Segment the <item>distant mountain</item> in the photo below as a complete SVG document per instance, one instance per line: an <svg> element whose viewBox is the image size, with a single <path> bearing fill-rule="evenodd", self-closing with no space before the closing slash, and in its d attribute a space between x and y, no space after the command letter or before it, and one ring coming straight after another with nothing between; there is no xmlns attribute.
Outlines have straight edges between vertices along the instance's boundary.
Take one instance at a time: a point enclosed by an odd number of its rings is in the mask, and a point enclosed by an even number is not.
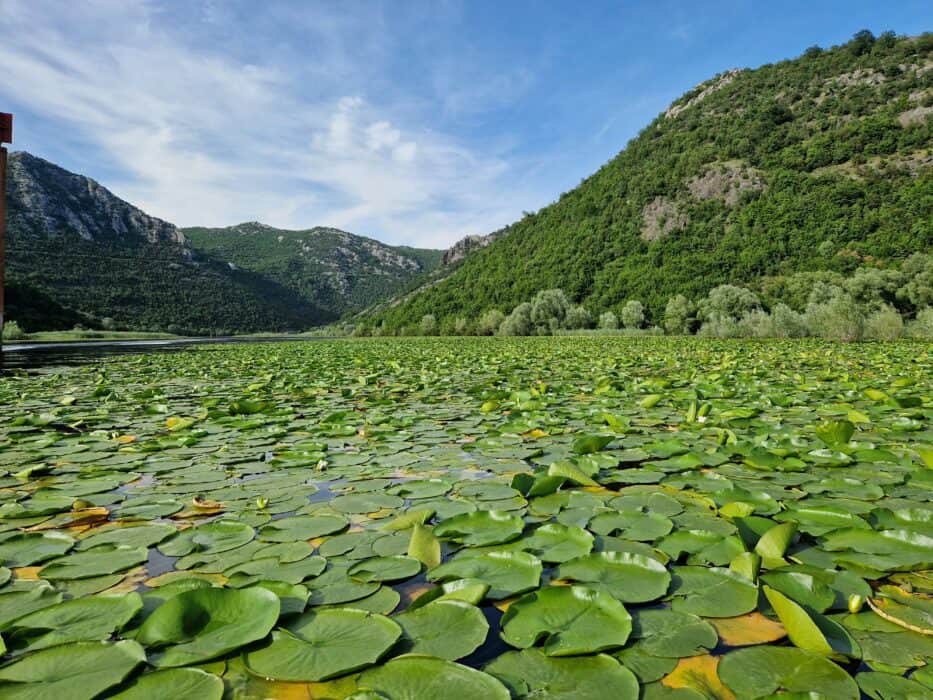
<svg viewBox="0 0 933 700"><path fill-rule="evenodd" d="M336 320L347 310L358 309L389 296L439 264L443 252L389 247L372 240L331 229L314 229L304 232L279 231L256 223L225 229L192 229L195 241L172 224L150 216L121 199L90 178L70 172L24 151L10 154L8 185L8 316L29 331L64 328L76 324L185 333L213 333L300 330Z"/></svg>
<svg viewBox="0 0 933 700"><path fill-rule="evenodd" d="M696 299L721 283L756 285L797 271L830 270L846 273L863 264L891 266L915 252L933 248L933 33L910 38L861 32L847 44L829 49L810 48L799 58L756 68L727 71L692 89L650 123L620 154L555 202L489 238L468 239L425 284L370 310L362 323L384 323L390 331L416 326L424 314L433 314L445 329L458 318L474 319L493 306L507 312L539 291L559 287L594 312L616 310L629 298L643 301L652 320L657 321L667 300L678 293Z"/></svg>
<svg viewBox="0 0 933 700"><path fill-rule="evenodd" d="M441 262L444 251L389 246L378 241L336 229L319 227L303 230L277 229L255 221L224 228L188 228L181 230L195 249L236 269L247 270L283 286L307 302L328 310L336 317L346 312L359 310L397 294L415 279L437 267Z"/></svg>

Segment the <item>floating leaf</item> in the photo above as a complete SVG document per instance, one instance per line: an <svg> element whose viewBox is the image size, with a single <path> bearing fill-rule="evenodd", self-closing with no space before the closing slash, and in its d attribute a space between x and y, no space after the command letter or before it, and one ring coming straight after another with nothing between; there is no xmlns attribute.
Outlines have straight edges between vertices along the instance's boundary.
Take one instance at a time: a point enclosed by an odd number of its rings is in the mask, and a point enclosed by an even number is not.
<svg viewBox="0 0 933 700"><path fill-rule="evenodd" d="M557 576L581 582L592 588L605 591L624 602L645 602L658 599L666 594L672 578L664 565L651 557L625 552L598 552L566 562L558 567Z"/></svg>
<svg viewBox="0 0 933 700"><path fill-rule="evenodd" d="M603 654L574 658L564 658L547 656L538 649L531 648L520 651L507 652L486 665L484 670L504 683L512 692L513 697L519 700L602 700L609 698L616 700L636 700L639 696L638 682L633 673L611 657Z"/></svg>
<svg viewBox="0 0 933 700"><path fill-rule="evenodd" d="M376 663L395 643L401 634L401 627L389 618L369 612L350 609L328 609L307 612L284 629L274 632L271 643L260 649L247 654L246 663L250 671L268 679L294 681L320 681L348 674Z"/></svg>
<svg viewBox="0 0 933 700"><path fill-rule="evenodd" d="M799 693L816 693L835 700L857 700L860 693L855 682L845 671L823 656L794 648L766 646L758 646L733 651L722 657L718 669L720 677L727 687L733 691L739 700L769 696L780 690Z"/></svg>
<svg viewBox="0 0 933 700"><path fill-rule="evenodd" d="M112 696L112 700L221 700L224 689L223 682L217 676L196 668L181 668L158 671L140 676L126 689Z"/></svg>
<svg viewBox="0 0 933 700"><path fill-rule="evenodd" d="M482 554L458 557L429 571L427 575L428 580L444 582L456 579L476 579L489 586L488 597L494 600L506 598L535 588L539 585L542 568L542 562L532 555L525 552L491 552Z"/></svg>
<svg viewBox="0 0 933 700"><path fill-rule="evenodd" d="M606 593L581 586L543 588L524 596L509 607L502 620L502 636L507 643L520 648L528 648L543 640L543 652L549 656L567 656L592 653L624 645L631 631L631 617L622 604Z"/></svg>
<svg viewBox="0 0 933 700"><path fill-rule="evenodd" d="M375 691L376 696L390 700L450 700L456 698L483 700L510 700L510 693L498 680L487 674L453 662L428 656L406 655L392 660L382 666L368 670L361 674L358 685L361 690Z"/></svg>
<svg viewBox="0 0 933 700"><path fill-rule="evenodd" d="M467 656L477 649L486 639L489 628L486 618L478 608L466 602L450 599L431 602L398 615L393 619L403 628L407 641L405 652L434 656L450 660L456 660Z"/></svg>
<svg viewBox="0 0 933 700"><path fill-rule="evenodd" d="M280 612L279 598L269 590L255 587L238 590L214 588L201 588L181 593L167 600L150 615L139 630L135 639L148 647L156 649L150 656L149 662L158 667L174 667L198 663L212 659L266 636L275 624Z"/></svg>
<svg viewBox="0 0 933 700"><path fill-rule="evenodd" d="M450 539L468 546L484 546L503 543L517 538L524 528L524 521L520 516L500 511L493 510L489 511L478 511L455 516L442 521L435 526L434 533L439 538Z"/></svg>

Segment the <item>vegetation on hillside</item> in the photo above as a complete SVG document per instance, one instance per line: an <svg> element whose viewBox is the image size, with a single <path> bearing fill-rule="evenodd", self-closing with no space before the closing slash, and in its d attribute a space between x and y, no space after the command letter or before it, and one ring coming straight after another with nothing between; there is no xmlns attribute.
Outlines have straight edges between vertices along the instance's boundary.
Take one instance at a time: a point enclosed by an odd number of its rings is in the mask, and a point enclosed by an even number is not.
<svg viewBox="0 0 933 700"><path fill-rule="evenodd" d="M306 230L284 230L257 223L246 223L226 228L189 228L183 230L196 250L213 258L258 275L283 287L313 306L327 310L333 319L349 311L356 311L389 298L403 290L414 280L433 270L440 264L443 251L390 246L374 240L335 229L318 227Z"/></svg>
<svg viewBox="0 0 933 700"><path fill-rule="evenodd" d="M798 271L850 274L864 264L889 270L912 253L933 247L933 33L907 39L861 32L847 44L826 50L813 47L796 59L721 75L687 94L645 128L618 156L553 204L522 219L491 244L467 257L448 277L372 314L390 332L400 332L432 313L441 329L461 318L477 318L489 308L512 309L542 290L559 288L594 315L609 311L618 314L626 300L640 299L649 318L659 319L669 299L678 294L697 300L720 284L774 285Z"/></svg>

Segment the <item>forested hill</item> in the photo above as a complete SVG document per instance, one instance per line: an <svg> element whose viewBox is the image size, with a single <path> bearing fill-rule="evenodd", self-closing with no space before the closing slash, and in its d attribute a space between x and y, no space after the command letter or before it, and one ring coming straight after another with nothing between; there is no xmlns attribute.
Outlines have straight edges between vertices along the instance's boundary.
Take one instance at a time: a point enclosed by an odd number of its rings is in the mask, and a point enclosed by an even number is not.
<svg viewBox="0 0 933 700"><path fill-rule="evenodd" d="M70 328L74 325L196 334L291 330L302 330L336 320L350 308L360 308L393 294L422 272L439 264L442 252L395 248L328 228L294 233L302 242L295 247L292 234L253 224L217 231L196 229L194 242L174 225L150 216L121 199L90 178L70 172L24 151L9 155L7 317L28 331Z"/></svg>
<svg viewBox="0 0 933 700"><path fill-rule="evenodd" d="M553 204L516 222L487 246L469 255L446 276L364 318L364 324L385 322L388 331L415 326L426 313L436 315L442 329L458 317L470 322L493 306L505 312L544 289L561 288L592 312L617 310L628 299L643 301L651 320L657 320L669 298L679 293L697 299L719 283L756 285L796 271L828 270L846 273L861 265L893 266L913 252L931 250L933 238L933 33L907 39L861 32L847 44L826 50L814 47L795 59L748 70L728 70L687 93L647 126L620 154Z"/></svg>
<svg viewBox="0 0 933 700"><path fill-rule="evenodd" d="M198 251L242 269L257 273L296 294L308 303L324 308L338 315L351 310L358 310L388 298L404 289L413 279L436 268L441 262L443 251L389 246L378 241L336 229L319 227L300 231L279 229L256 222L251 222L224 228L189 228L181 230Z"/></svg>

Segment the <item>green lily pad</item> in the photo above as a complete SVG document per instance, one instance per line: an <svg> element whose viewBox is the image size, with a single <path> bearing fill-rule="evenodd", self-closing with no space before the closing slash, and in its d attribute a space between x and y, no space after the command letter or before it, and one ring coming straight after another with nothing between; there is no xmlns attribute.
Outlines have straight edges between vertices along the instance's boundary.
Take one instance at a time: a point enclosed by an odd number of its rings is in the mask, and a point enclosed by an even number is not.
<svg viewBox="0 0 933 700"><path fill-rule="evenodd" d="M354 565L348 570L348 574L352 579L363 582L384 581L396 581L409 578L421 572L421 562L416 559L405 556L388 556L386 557L374 557L360 562Z"/></svg>
<svg viewBox="0 0 933 700"><path fill-rule="evenodd" d="M822 656L795 648L763 646L745 648L731 652L721 658L718 669L719 676L725 685L734 692L738 700L744 700L768 696L780 690L803 693L816 693L835 700L856 700L860 697L858 687L853 679L841 668Z"/></svg>
<svg viewBox="0 0 933 700"><path fill-rule="evenodd" d="M482 612L474 605L459 600L448 599L434 601L417 608L411 608L393 618L403 629L406 639L405 651L409 653L429 655L454 661L467 656L475 651L486 639L489 628L489 624Z"/></svg>
<svg viewBox="0 0 933 700"><path fill-rule="evenodd" d="M576 658L561 658L548 656L537 649L506 652L485 666L484 670L504 683L510 690L514 698L521 700L603 700L609 698L616 700L637 700L639 696L638 681L633 673L611 657L603 654Z"/></svg>
<svg viewBox="0 0 933 700"><path fill-rule="evenodd" d="M159 545L159 551L168 556L182 556L195 552L206 554L218 553L234 549L245 544L254 538L255 532L249 525L231 519L220 519L180 531L175 536Z"/></svg>
<svg viewBox="0 0 933 700"><path fill-rule="evenodd" d="M201 588L181 593L167 600L146 619L136 636L136 640L153 650L148 661L156 667L176 667L208 661L266 636L275 624L280 612L280 602L275 594L263 588L254 587L236 590L216 588Z"/></svg>
<svg viewBox="0 0 933 700"><path fill-rule="evenodd" d="M510 693L500 681L488 674L447 660L422 655L406 655L392 660L382 666L367 670L360 675L358 685L361 691L372 691L385 700L449 700L454 697L460 700L510 700Z"/></svg>
<svg viewBox="0 0 933 700"><path fill-rule="evenodd" d="M142 647L134 641L125 640L116 643L92 642L82 642L50 648L26 656L19 660L0 669L0 698L12 700L47 700L51 698L74 700L89 700L122 682L133 670L146 661L146 655Z"/></svg>
<svg viewBox="0 0 933 700"><path fill-rule="evenodd" d="M345 517L338 515L327 515L296 516L275 520L259 529L259 535L260 539L271 542L293 542L301 540L307 540L332 534L344 530L350 522Z"/></svg>
<svg viewBox="0 0 933 700"><path fill-rule="evenodd" d="M442 521L435 526L434 531L435 536L444 539L450 539L465 545L478 547L503 543L517 538L524 529L524 521L520 516L505 512L493 510L483 510L462 514Z"/></svg>
<svg viewBox="0 0 933 700"><path fill-rule="evenodd" d="M672 607L675 611L689 613L705 617L733 617L750 612L757 607L758 597L758 586L743 576L727 569L712 567L681 566L674 569L670 593L673 599Z"/></svg>
<svg viewBox="0 0 933 700"><path fill-rule="evenodd" d="M715 648L718 642L718 636L714 627L697 616L668 609L641 609L632 612L633 618L632 638L639 641L636 646L643 653L657 657L680 658L704 654Z"/></svg>
<svg viewBox="0 0 933 700"><path fill-rule="evenodd" d="M8 647L33 651L77 641L104 641L113 633L121 629L142 609L143 601L137 592L124 595L104 596L91 596L67 601L33 612L18 619L6 628Z"/></svg>
<svg viewBox="0 0 933 700"><path fill-rule="evenodd" d="M73 547L75 543L73 538L64 533L53 532L42 532L15 534L0 541L0 563L8 567L21 567L30 566L63 555Z"/></svg>
<svg viewBox="0 0 933 700"><path fill-rule="evenodd" d="M318 611L309 611L293 622L285 629L274 632L271 643L260 649L247 654L246 663L250 671L265 678L289 681L320 681L348 674L374 664L395 644L402 632L398 624L384 616L365 611L349 609L327 609Z"/></svg>
<svg viewBox="0 0 933 700"><path fill-rule="evenodd" d="M525 595L509 607L502 619L502 637L508 643L519 648L529 648L543 639L543 652L549 656L567 656L593 653L624 645L631 631L631 618L625 607L609 594L581 586L555 586L543 588Z"/></svg>
<svg viewBox="0 0 933 700"><path fill-rule="evenodd" d="M179 668L177 669L168 669L142 675L136 679L124 690L112 696L110 700L221 700L224 689L223 681L219 677L199 669L191 668Z"/></svg>
<svg viewBox="0 0 933 700"><path fill-rule="evenodd" d="M505 598L536 588L539 584L542 571L542 562L537 558L527 552L492 552L467 556L460 556L429 571L427 577L429 581L445 582L455 579L477 579L490 587L486 595L493 600Z"/></svg>
<svg viewBox="0 0 933 700"><path fill-rule="evenodd" d="M111 545L103 545L86 551L72 553L47 562L40 571L41 577L51 580L65 580L84 579L111 574L131 568L148 560L148 552L147 548L128 548Z"/></svg>
<svg viewBox="0 0 933 700"><path fill-rule="evenodd" d="M608 592L622 602L645 602L658 599L666 593L671 581L671 577L665 566L653 558L627 552L611 552L593 553L559 565L556 576L584 583L589 587Z"/></svg>

